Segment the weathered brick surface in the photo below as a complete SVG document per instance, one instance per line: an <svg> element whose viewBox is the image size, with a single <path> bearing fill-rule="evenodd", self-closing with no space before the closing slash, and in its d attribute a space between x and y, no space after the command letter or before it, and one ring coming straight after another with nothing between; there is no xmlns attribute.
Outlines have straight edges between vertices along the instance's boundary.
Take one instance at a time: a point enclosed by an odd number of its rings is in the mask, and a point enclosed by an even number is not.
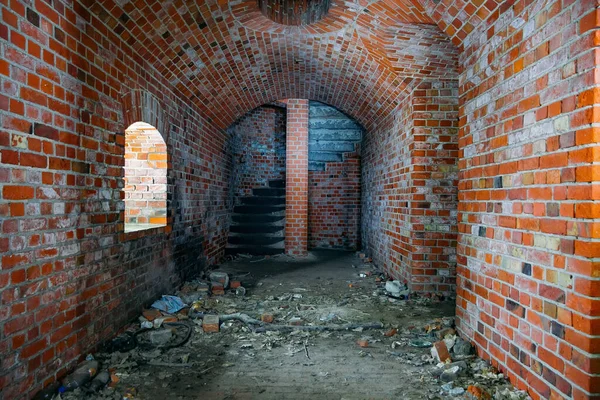
<svg viewBox="0 0 600 400"><path fill-rule="evenodd" d="M435 292L450 293L455 291L457 228L458 142L458 98L457 81L422 83L413 92L413 145L411 149L412 165L411 181L412 189L410 212L412 251L411 278L412 290L420 292Z"/></svg>
<svg viewBox="0 0 600 400"><path fill-rule="evenodd" d="M286 209L285 250L287 254L303 256L307 254L308 246L308 138L309 102L305 99L288 99L287 106L286 161Z"/></svg>
<svg viewBox="0 0 600 400"><path fill-rule="evenodd" d="M331 106L311 101L309 115L309 209L309 230L308 234L309 248L327 248L357 250L360 245L360 143L363 136L363 129L353 119Z"/></svg>
<svg viewBox="0 0 600 400"><path fill-rule="evenodd" d="M196 107L175 94L172 85L131 47L132 42L121 37L98 11L99 2L89 2L91 10L79 3L10 1L1 3L0 44L0 259L0 399L23 399L46 383L64 375L78 359L114 333L159 294L171 292L176 285L207 263L215 262L222 254L226 238L230 157L227 152L227 135L201 116ZM170 154L167 203L169 227L133 234L124 234L124 129L139 119L154 126L164 134Z"/></svg>
<svg viewBox="0 0 600 400"><path fill-rule="evenodd" d="M220 128L225 129L250 110L278 99L303 98L321 101L336 106L368 128L380 125L397 106L404 94L404 89L412 78L426 76L433 79L446 76L451 71L457 72L457 64L446 65L446 59L455 60L456 55L446 56L450 39L442 37L433 19L428 16L419 0L382 0L370 5L338 1L332 2L329 13L316 23L302 27L281 25L270 20L262 14L255 0L240 0L217 2L160 2L140 1L123 3L115 0L95 1L91 12L112 28L111 35L122 36L132 45L134 52L156 69L187 99ZM417 40L406 40L408 35L393 37L402 25L409 33L413 23L425 24L428 33ZM398 58L398 65L386 60ZM403 48L407 56L399 58Z"/></svg>
<svg viewBox="0 0 600 400"><path fill-rule="evenodd" d="M462 51L468 48L471 42L478 40L477 35L471 34L476 29L478 34L485 31L487 25L481 26L483 22L495 21L500 15L515 4L515 0L487 0L483 1L477 0L425 0L422 2L428 14Z"/></svg>
<svg viewBox="0 0 600 400"><path fill-rule="evenodd" d="M362 233L364 245L371 255L375 263L384 267L392 276L408 282L414 292L440 292L448 294L454 291L455 280L457 223L456 218L457 192L457 84L453 81L446 82L423 83L411 88L411 94L395 113L395 118L392 127L366 136L363 148L362 188L363 210Z"/></svg>
<svg viewBox="0 0 600 400"><path fill-rule="evenodd" d="M233 152L234 156L232 177L235 180L233 194L238 198L252 195L252 188L267 187L269 180L285 180L285 160L286 144L285 140L286 128L286 112L285 108L273 106L261 106L249 112L227 130L232 137Z"/></svg>
<svg viewBox="0 0 600 400"><path fill-rule="evenodd" d="M407 96L392 116L393 120L387 128L369 132L365 137L362 149L362 217L361 230L363 247L367 249L375 264L383 268L395 277L406 281L410 281L410 256L411 252L409 203L411 196L411 182L410 178L411 162L410 149L413 143L412 96Z"/></svg>
<svg viewBox="0 0 600 400"><path fill-rule="evenodd" d="M325 171L308 171L308 207L309 221L308 242L309 248L329 248L353 250L357 250L360 245L360 156L356 153L346 153L343 162L328 162Z"/></svg>
<svg viewBox="0 0 600 400"><path fill-rule="evenodd" d="M598 85L596 40L598 20L597 1L537 1L486 2L478 12L464 19L452 8L445 10L460 20L456 35L462 36L460 91L460 154L458 276L457 314L459 331L474 341L480 354L502 369L517 386L528 389L534 398L596 398L600 393L597 358L598 348L598 259L600 252L600 237L597 227L597 184L598 142L596 106ZM466 8L477 2L457 2Z"/></svg>

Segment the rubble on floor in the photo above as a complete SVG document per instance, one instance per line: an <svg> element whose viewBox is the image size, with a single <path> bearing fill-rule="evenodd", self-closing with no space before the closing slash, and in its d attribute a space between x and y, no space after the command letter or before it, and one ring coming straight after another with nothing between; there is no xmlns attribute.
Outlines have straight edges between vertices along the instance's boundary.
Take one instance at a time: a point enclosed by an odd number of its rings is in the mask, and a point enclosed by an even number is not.
<svg viewBox="0 0 600 400"><path fill-rule="evenodd" d="M84 399L143 399L141 392L159 393L162 389L181 393L187 389L202 394L203 380L247 360L257 360L278 349L280 356L294 358L294 365L316 368L322 347L332 342L346 344L365 364L384 359L415 369L420 377L414 384L427 392L427 399L473 399L520 400L529 398L524 392L515 390L503 375L475 355L471 344L456 335L453 316L428 319L427 314L436 307L437 298L411 297L405 285L390 280L364 256L358 258L351 273L354 278L336 286L331 278L324 281L314 277L318 287L291 283L266 285L253 273L228 273L223 270L211 271L198 279L185 283L177 294L164 296L147 310L141 310L139 321L104 346L103 351L88 357L101 366L80 383L81 387L55 396L63 400ZM310 373L309 379L325 380L339 373L324 364ZM103 374L101 379L95 379L93 391L88 386L97 373ZM263 397L258 381L255 397ZM399 316L409 319L410 323L398 323ZM380 385L380 382L368 382L364 385ZM361 398L345 397L341 391L339 398ZM244 288L244 295L240 294L239 288ZM241 257L249 262L255 259Z"/></svg>

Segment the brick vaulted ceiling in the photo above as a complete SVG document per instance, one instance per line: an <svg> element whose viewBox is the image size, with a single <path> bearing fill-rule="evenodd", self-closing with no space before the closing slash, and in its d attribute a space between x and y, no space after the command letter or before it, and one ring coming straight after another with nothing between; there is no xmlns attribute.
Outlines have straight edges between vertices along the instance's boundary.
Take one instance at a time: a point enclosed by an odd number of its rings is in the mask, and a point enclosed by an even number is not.
<svg viewBox="0 0 600 400"><path fill-rule="evenodd" d="M458 48L462 33L452 22L469 2L420 0L331 0L328 13L318 21L309 25L293 26L277 24L261 13L257 0L101 0L89 1L92 12L111 29L134 47L142 60L159 71L181 95L198 105L205 115L221 128L225 128L246 112L258 106L280 98L306 98L322 101L338 107L357 119L369 129L381 124L401 100L407 85L417 79L456 79L458 75ZM429 15L439 18L436 24ZM439 23L450 36L440 30Z"/></svg>

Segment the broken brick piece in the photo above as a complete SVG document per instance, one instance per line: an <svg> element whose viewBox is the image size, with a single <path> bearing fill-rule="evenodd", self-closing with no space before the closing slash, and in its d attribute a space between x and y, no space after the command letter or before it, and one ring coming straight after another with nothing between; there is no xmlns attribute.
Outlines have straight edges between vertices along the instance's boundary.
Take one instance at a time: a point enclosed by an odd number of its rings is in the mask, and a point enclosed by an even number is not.
<svg viewBox="0 0 600 400"><path fill-rule="evenodd" d="M274 316L271 314L265 314L261 315L261 321L267 323L273 323L274 319Z"/></svg>
<svg viewBox="0 0 600 400"><path fill-rule="evenodd" d="M451 336L456 334L456 331L452 328L446 328L436 332L436 337L441 340L442 339L446 338L445 337L450 335Z"/></svg>
<svg viewBox="0 0 600 400"><path fill-rule="evenodd" d="M384 336L389 337L396 335L397 331L397 329L393 328L384 333Z"/></svg>
<svg viewBox="0 0 600 400"><path fill-rule="evenodd" d="M116 387L116 386L120 379L113 371L110 375L110 381L109 386L112 388Z"/></svg>
<svg viewBox="0 0 600 400"><path fill-rule="evenodd" d="M361 348L367 348L369 346L369 342L366 340L358 340L357 343Z"/></svg>
<svg viewBox="0 0 600 400"><path fill-rule="evenodd" d="M230 282L230 287L233 289L235 289L241 286L241 282L236 280Z"/></svg>
<svg viewBox="0 0 600 400"><path fill-rule="evenodd" d="M211 290L212 294L215 295L225 295L224 286L217 284L213 284Z"/></svg>
<svg viewBox="0 0 600 400"><path fill-rule="evenodd" d="M446 345L444 341L443 340L441 341L435 342L434 345L436 351L440 362L446 362L447 360L451 360L449 352Z"/></svg>
<svg viewBox="0 0 600 400"><path fill-rule="evenodd" d="M225 273L220 271L212 271L214 272L210 273L209 279L210 279L212 285L219 284L226 288L229 286L229 282L230 282L228 274Z"/></svg>
<svg viewBox="0 0 600 400"><path fill-rule="evenodd" d="M209 333L207 332L218 333L219 331L219 316L217 315L205 315L203 319L203 321L202 328L203 326L203 331Z"/></svg>
<svg viewBox="0 0 600 400"><path fill-rule="evenodd" d="M153 321L154 319L162 317L162 313L159 310L155 309L150 309L146 310L143 310L142 315L149 321Z"/></svg>
<svg viewBox="0 0 600 400"><path fill-rule="evenodd" d="M470 395L476 399L488 400L492 398L491 397L489 393L488 393L483 389L479 387L474 385L469 385L467 391Z"/></svg>

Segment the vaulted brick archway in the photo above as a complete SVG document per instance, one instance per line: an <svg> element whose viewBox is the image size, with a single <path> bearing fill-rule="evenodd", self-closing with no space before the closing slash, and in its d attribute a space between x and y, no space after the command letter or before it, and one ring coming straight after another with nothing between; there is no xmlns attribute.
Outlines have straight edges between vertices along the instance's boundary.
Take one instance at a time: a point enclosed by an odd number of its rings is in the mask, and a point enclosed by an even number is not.
<svg viewBox="0 0 600 400"><path fill-rule="evenodd" d="M239 0L217 4L194 2L179 7L169 2L155 8L146 3L102 4L92 7L92 13L103 22L114 26L119 35L127 35L137 53L164 75L178 93L191 100L209 118L224 129L247 112L263 104L286 98L307 98L331 104L351 115L368 128L381 125L404 95L403 91L414 78L420 76L455 79L457 72L457 53L455 47L435 26L418 1L403 0L396 4L390 0L378 2L370 6L333 1L330 10L322 20L313 24L299 27L280 25L263 16L254 1ZM411 31L413 23L428 24L429 34L411 40L408 33L395 43L393 38L398 24ZM403 46L410 49L407 61L401 57ZM399 63L388 61L388 55ZM421 53L419 58L409 54Z"/></svg>

